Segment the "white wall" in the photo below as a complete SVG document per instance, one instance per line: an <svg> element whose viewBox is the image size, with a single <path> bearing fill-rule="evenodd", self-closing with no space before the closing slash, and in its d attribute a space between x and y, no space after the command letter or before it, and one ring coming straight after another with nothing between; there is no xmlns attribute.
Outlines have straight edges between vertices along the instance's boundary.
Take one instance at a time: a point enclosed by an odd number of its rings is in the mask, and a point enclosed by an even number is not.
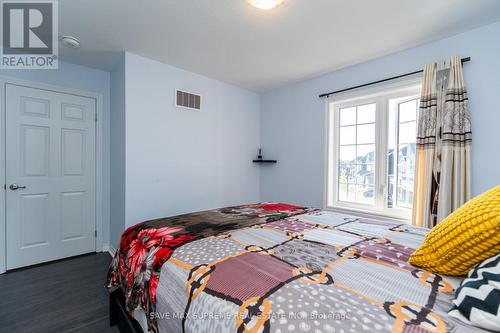
<svg viewBox="0 0 500 333"><path fill-rule="evenodd" d="M104 117L103 122L103 178L102 187L104 216L102 230L103 232L102 239L105 244L109 242L109 205L110 191L109 187L110 171L110 162L109 158L110 138L109 132L110 124L110 74L107 72L63 62L59 62L59 69L55 70L0 70L0 76L5 77L10 77L49 84L67 88L77 89L101 94L103 97L103 113ZM4 132L1 128L0 132Z"/></svg>
<svg viewBox="0 0 500 333"><path fill-rule="evenodd" d="M260 144L259 114L260 108L260 95L240 88L133 54L127 52L125 57L126 135L126 226L149 219L214 208L259 201L259 166L251 163ZM174 92L176 88L202 95L202 112L197 112L174 107Z"/></svg>
<svg viewBox="0 0 500 333"><path fill-rule="evenodd" d="M472 189L474 196L500 183L500 162L498 128L500 121L500 104L498 98L500 91L500 22L448 38L336 71L323 76L283 87L262 95L261 126L261 138L262 146L268 157L278 159L278 164L261 170L261 201L269 200L323 207L324 180L325 120L325 101L318 98L318 94L361 84L420 69L423 65L452 55L471 56L473 61L464 65L465 81L469 94L473 136L472 153Z"/></svg>

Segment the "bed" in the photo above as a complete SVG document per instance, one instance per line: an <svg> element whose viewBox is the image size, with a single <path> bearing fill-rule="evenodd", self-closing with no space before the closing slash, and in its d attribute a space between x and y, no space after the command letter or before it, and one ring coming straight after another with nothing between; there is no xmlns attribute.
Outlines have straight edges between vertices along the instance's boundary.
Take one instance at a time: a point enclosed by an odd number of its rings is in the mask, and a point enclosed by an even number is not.
<svg viewBox="0 0 500 333"><path fill-rule="evenodd" d="M119 326L121 332L158 332L163 333L186 332L369 332L484 332L447 315L452 303L454 289L460 284L462 278L442 276L414 267L408 263L409 256L421 243L429 230L408 225L355 217L338 213L284 204L265 203L224 208L143 222L129 228L123 234L109 271L107 285L110 290L110 324Z"/></svg>

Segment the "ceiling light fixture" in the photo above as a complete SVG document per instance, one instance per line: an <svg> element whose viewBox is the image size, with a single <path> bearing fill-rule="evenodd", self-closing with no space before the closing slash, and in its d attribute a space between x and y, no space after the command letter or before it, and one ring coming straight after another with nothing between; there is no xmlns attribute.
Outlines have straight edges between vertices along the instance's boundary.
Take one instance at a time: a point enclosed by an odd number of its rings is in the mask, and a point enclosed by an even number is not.
<svg viewBox="0 0 500 333"><path fill-rule="evenodd" d="M80 47L80 42L78 38L71 36L62 36L61 38L61 42L66 46L71 48L76 49Z"/></svg>
<svg viewBox="0 0 500 333"><path fill-rule="evenodd" d="M282 4L284 0L248 0L251 5L259 9L265 10L269 10L274 8Z"/></svg>

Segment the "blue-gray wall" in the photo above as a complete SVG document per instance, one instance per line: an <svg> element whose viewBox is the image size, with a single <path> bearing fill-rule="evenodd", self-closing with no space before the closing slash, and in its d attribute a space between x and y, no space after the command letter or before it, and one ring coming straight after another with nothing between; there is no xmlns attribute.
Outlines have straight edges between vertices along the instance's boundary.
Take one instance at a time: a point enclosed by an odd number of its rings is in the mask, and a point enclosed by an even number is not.
<svg viewBox="0 0 500 333"><path fill-rule="evenodd" d="M121 234L125 227L125 169L126 171L125 158L126 141L125 131L125 57L123 53L120 63L111 71L110 90L110 168L110 225L109 229L110 237L110 244L113 249L117 249Z"/></svg>
<svg viewBox="0 0 500 333"><path fill-rule="evenodd" d="M106 214L103 225L103 242L116 247L119 237L125 226L150 218L234 204L271 200L322 207L324 186L324 154L325 102L316 97L319 93L351 86L422 68L423 64L453 55L472 56L472 61L464 66L465 80L469 92L473 131L473 193L477 194L500 183L497 127L500 122L500 109L497 97L500 93L500 22L455 36L350 67L313 79L286 86L261 95L167 65L128 53L111 73L61 62L59 70L0 70L0 75L99 93L103 95L104 158L103 197ZM202 93L204 109L202 113L174 108L173 93L175 88ZM278 165L256 166L250 162L259 146L263 146L266 157L278 159Z"/></svg>
<svg viewBox="0 0 500 333"><path fill-rule="evenodd" d="M472 61L464 65L465 82L469 93L473 135L472 158L472 189L474 196L500 183L500 164L499 143L500 105L498 96L500 95L500 23L495 23L448 38L366 62L330 73L326 75L277 89L262 95L261 124L261 142L267 156L278 159L278 164L262 168L260 182L260 200L270 200L323 207L324 180L325 124L325 101L318 98L318 94L348 87L420 69L424 64L455 55L472 57Z"/></svg>
<svg viewBox="0 0 500 333"><path fill-rule="evenodd" d="M110 73L86 67L63 62L59 62L59 69L55 70L0 70L0 76L5 77L9 77L26 80L45 83L62 87L82 90L101 94L103 97L103 113L104 117L103 122L103 177L102 188L104 213L103 224L103 232L102 239L105 244L109 242L109 206L110 190L109 186L110 164L109 156L110 150L110 138L109 134L110 122Z"/></svg>
<svg viewBox="0 0 500 333"><path fill-rule="evenodd" d="M259 166L251 162L260 144L259 114L260 108L260 96L247 90L133 54L126 53L125 89L126 93L126 224L131 225L148 219L239 204L259 201ZM174 92L176 88L202 95L202 108L200 112L174 107Z"/></svg>

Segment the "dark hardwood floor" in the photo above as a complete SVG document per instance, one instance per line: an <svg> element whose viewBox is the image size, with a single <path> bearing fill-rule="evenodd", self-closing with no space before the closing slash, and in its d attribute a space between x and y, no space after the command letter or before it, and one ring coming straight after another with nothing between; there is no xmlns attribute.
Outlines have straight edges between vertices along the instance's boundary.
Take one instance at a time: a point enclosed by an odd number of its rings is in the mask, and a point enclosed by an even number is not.
<svg viewBox="0 0 500 333"><path fill-rule="evenodd" d="M104 286L107 270L112 257L107 253L97 253L83 256L6 273L0 275L0 332L39 333L81 333L86 332L91 333L118 332L117 327L109 328L108 293Z"/></svg>

